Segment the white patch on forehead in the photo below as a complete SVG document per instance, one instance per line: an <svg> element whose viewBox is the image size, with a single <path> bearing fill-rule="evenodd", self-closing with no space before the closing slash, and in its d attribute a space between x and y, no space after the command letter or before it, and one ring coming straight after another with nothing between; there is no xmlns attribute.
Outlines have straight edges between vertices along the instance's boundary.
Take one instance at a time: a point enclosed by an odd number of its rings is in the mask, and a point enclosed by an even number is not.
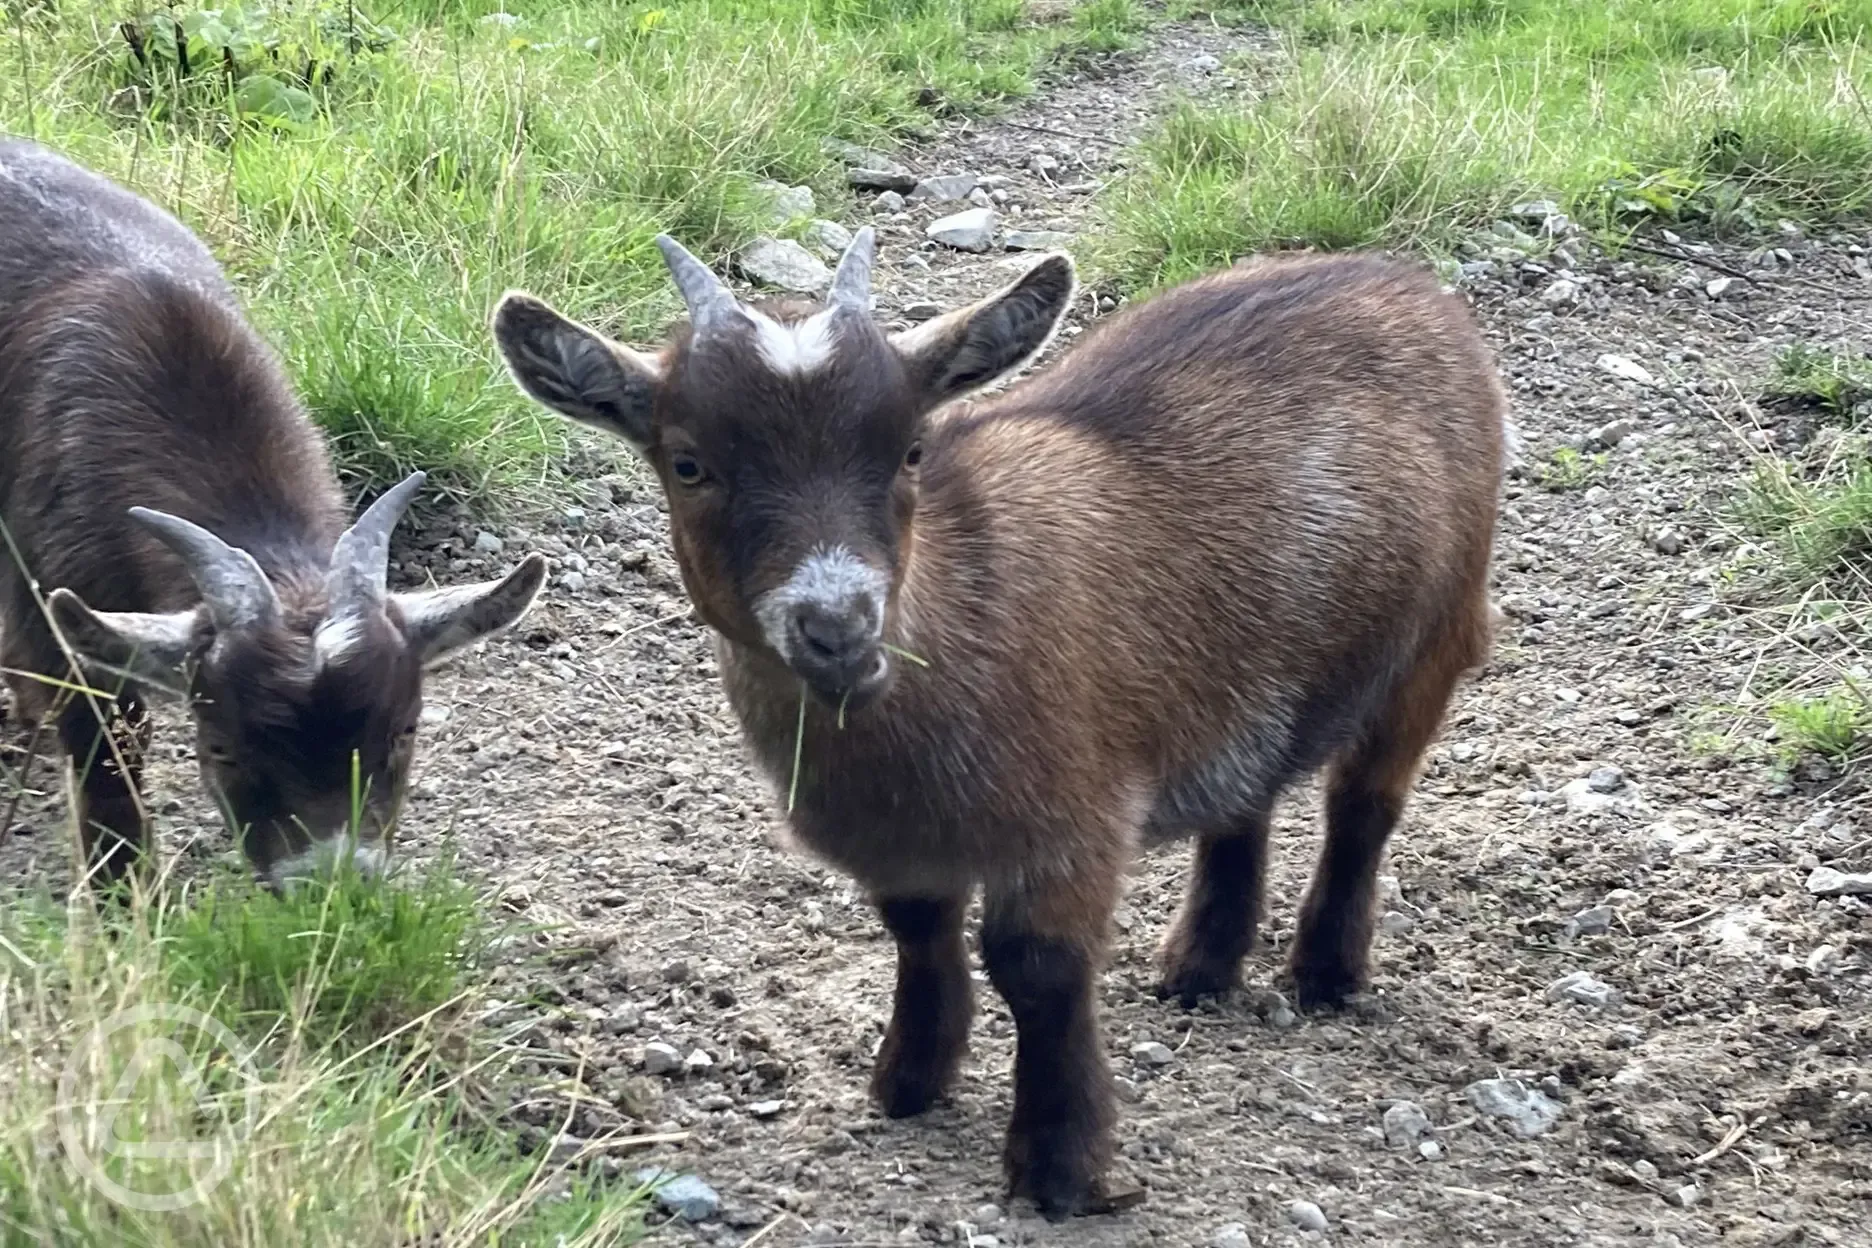
<svg viewBox="0 0 1872 1248"><path fill-rule="evenodd" d="M354 615L328 621L320 626L314 634L314 647L317 665L321 670L348 657L360 647L364 640L363 622Z"/></svg>
<svg viewBox="0 0 1872 1248"><path fill-rule="evenodd" d="M785 324L750 309L748 313L756 330L758 350L770 369L779 376L803 377L821 369L830 361L834 346L832 317L835 309L827 309L799 322Z"/></svg>
<svg viewBox="0 0 1872 1248"><path fill-rule="evenodd" d="M889 580L848 548L843 545L818 549L802 561L784 584L758 597L753 608L766 641L784 659L792 661L790 620L798 606L813 602L840 612L855 601L867 602L874 629L882 629L883 607L889 592Z"/></svg>

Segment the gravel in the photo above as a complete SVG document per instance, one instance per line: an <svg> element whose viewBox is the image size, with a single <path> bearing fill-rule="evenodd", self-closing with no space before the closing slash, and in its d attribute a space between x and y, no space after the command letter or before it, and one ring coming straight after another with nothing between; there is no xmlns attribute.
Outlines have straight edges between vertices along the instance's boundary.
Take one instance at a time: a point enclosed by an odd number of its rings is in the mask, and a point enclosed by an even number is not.
<svg viewBox="0 0 1872 1248"><path fill-rule="evenodd" d="M1562 1108L1542 1092L1528 1087L1518 1079L1492 1078L1472 1082L1463 1091L1471 1106L1480 1114L1503 1121L1518 1138L1531 1139L1547 1133L1560 1121Z"/></svg>

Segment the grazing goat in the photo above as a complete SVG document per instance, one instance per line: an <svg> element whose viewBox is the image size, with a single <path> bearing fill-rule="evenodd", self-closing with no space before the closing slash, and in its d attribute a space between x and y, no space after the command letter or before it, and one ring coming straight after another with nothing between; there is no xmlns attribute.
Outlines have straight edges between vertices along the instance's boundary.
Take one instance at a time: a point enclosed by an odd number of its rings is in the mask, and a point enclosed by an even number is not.
<svg viewBox="0 0 1872 1248"><path fill-rule="evenodd" d="M898 945L896 1001L871 1084L888 1116L922 1112L946 1087L964 1050L973 1005L962 918L974 887L984 889L983 962L1018 1025L1014 1107L1005 1150L1009 1187L1052 1218L1107 1208L1114 1093L1095 1018L1095 984L1122 875L1137 847L1194 834L1195 878L1162 952L1162 991L1189 1004L1233 985L1259 920L1271 806L1286 787L1330 764L1324 853L1299 912L1290 972L1304 1008L1341 1005L1365 976L1378 860L1459 679L1484 662L1494 628L1486 587L1505 450L1506 400L1472 314L1422 270L1369 256L1279 258L1207 275L1107 319L1052 368L991 399L949 402L1019 367L1044 347L1075 296L1072 262L1053 254L988 299L890 337L868 315L873 236L865 229L842 257L826 304L746 307L677 243L658 240L691 312L688 327L652 356L607 340L521 292L503 297L491 327L516 382L544 406L622 437L646 458L666 490L675 550L693 603L718 635L723 682L757 761L791 798L793 836L866 887Z"/></svg>
<svg viewBox="0 0 1872 1248"><path fill-rule="evenodd" d="M295 398L276 356L243 316L232 290L206 248L175 218L121 187L33 143L0 141L0 611L0 658L17 706L29 721L53 716L76 778L71 791L87 864L103 878L119 878L147 847L148 821L139 775L149 736L144 686L187 694L203 778L258 874L274 884L345 852L367 872L384 861L412 762L425 665L518 620L540 591L546 563L533 554L499 582L418 593L387 592L389 534L424 478L418 472L384 494L351 526L323 440ZM87 679L73 680L70 658L79 658Z"/></svg>

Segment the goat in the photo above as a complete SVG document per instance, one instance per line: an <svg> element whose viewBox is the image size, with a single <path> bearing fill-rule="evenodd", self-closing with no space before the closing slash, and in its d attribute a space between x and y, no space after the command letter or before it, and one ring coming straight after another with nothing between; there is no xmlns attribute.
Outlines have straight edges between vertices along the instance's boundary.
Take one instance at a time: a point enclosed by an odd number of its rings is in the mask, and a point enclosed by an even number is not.
<svg viewBox="0 0 1872 1248"><path fill-rule="evenodd" d="M1113 1097L1093 996L1122 875L1136 850L1182 835L1198 837L1190 891L1162 949L1162 993L1189 1006L1233 986L1260 919L1270 809L1283 789L1329 765L1325 847L1299 913L1289 973L1303 1008L1340 1007L1365 983L1378 861L1459 680L1484 662L1494 633L1487 584L1507 433L1506 396L1470 310L1420 269L1372 256L1272 258L1199 278L1104 320L1056 364L993 397L956 401L1030 362L1055 332L1077 289L1073 262L1054 253L982 301L888 337L867 312L875 239L863 229L841 259L825 304L742 305L704 265L666 236L658 240L690 315L656 355L630 350L519 291L502 297L491 323L504 362L523 391L559 414L618 435L644 456L666 491L674 548L694 606L717 635L723 687L758 766L793 797L788 824L796 842L867 888L898 948L894 1007L871 1087L886 1116L918 1114L945 1090L964 1050L973 1006L962 920L974 888L984 890L981 957L1017 1023L1014 1106L1004 1149L1008 1188L1052 1219L1109 1209Z"/></svg>
<svg viewBox="0 0 1872 1248"><path fill-rule="evenodd" d="M88 871L112 881L145 858L149 832L140 774L150 734L145 688L187 694L203 780L259 876L273 884L345 856L369 873L385 863L414 752L425 666L518 620L540 592L546 561L534 553L498 582L398 594L386 589L390 532L425 478L419 471L384 493L351 526L325 444L207 248L174 217L134 193L34 143L0 141L0 532L0 660L17 707L30 722L53 717L75 781L70 787Z"/></svg>

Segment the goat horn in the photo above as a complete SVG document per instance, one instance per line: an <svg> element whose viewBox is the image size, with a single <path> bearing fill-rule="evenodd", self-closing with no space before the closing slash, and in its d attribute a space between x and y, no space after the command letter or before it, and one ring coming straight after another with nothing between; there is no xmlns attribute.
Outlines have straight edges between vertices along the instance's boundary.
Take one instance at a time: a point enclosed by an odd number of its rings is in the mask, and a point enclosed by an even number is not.
<svg viewBox="0 0 1872 1248"><path fill-rule="evenodd" d="M841 257L830 287L829 304L868 313L870 309L870 286L872 269L875 259L875 235L873 227L867 225L859 230Z"/></svg>
<svg viewBox="0 0 1872 1248"><path fill-rule="evenodd" d="M407 507L426 479L426 473L417 470L379 497L336 542L327 579L330 617L341 618L382 603L386 597L390 535Z"/></svg>
<svg viewBox="0 0 1872 1248"><path fill-rule="evenodd" d="M272 584L251 554L232 546L197 524L167 513L139 506L130 508L128 512L179 557L199 591L218 632L235 630L278 619L281 605Z"/></svg>
<svg viewBox="0 0 1872 1248"><path fill-rule="evenodd" d="M697 334L707 334L724 320L740 313L739 304L732 293L708 267L667 234L658 234L655 241L688 308L692 327Z"/></svg>

